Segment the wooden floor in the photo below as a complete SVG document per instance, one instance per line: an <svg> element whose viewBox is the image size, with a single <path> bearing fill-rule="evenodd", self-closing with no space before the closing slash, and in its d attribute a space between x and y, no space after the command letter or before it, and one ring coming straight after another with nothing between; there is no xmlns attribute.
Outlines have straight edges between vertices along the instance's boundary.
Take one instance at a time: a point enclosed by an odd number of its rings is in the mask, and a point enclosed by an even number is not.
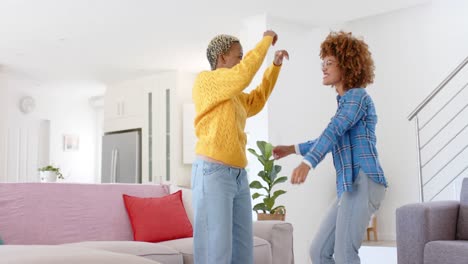
<svg viewBox="0 0 468 264"><path fill-rule="evenodd" d="M362 246L370 246L387 247L396 247L396 241L369 241L365 240L362 244Z"/></svg>

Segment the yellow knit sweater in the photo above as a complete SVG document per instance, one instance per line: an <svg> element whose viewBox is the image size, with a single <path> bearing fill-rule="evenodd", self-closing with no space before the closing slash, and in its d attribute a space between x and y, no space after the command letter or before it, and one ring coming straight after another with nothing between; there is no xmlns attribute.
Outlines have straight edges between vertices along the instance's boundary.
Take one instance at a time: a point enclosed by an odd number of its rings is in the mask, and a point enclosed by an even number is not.
<svg viewBox="0 0 468 264"><path fill-rule="evenodd" d="M224 68L201 72L197 77L193 89L193 100L196 108L195 129L198 140L196 147L196 153L205 156L232 166L244 168L247 164L246 153L246 136L244 130L247 117L251 117L261 111L273 89L279 74L281 67L273 64L265 71L262 82L257 88L249 93L244 93L243 90L248 87L254 76L262 64L273 39L272 37L266 36L258 43L254 49L247 53L240 63L230 69Z"/></svg>

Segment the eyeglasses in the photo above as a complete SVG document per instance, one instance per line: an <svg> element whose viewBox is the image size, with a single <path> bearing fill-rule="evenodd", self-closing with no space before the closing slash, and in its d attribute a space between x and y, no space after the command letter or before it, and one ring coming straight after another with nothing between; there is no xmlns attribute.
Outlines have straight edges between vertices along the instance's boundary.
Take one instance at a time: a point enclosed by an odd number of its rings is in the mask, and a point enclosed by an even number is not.
<svg viewBox="0 0 468 264"><path fill-rule="evenodd" d="M329 67L333 66L336 62L332 60L325 60L327 61L322 61L321 63L321 67L322 69L326 67L328 68Z"/></svg>

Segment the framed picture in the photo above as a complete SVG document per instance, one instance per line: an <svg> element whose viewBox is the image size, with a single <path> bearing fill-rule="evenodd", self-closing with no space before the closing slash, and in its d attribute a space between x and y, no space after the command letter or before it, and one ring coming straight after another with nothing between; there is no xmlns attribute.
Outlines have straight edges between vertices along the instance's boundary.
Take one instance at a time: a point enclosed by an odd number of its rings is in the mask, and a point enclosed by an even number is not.
<svg viewBox="0 0 468 264"><path fill-rule="evenodd" d="M63 135L63 150L67 152L72 151L78 151L79 149L79 137L78 135L74 135L66 134L67 135Z"/></svg>

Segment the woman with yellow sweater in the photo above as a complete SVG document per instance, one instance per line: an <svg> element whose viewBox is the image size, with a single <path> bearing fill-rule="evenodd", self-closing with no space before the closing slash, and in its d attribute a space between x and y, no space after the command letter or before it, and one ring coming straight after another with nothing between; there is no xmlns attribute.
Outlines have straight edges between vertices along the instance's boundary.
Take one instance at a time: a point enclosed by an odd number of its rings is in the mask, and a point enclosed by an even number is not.
<svg viewBox="0 0 468 264"><path fill-rule="evenodd" d="M195 129L198 140L196 147L197 158L193 165L192 172L193 205L194 209L194 264L228 264L232 263L253 264L252 211L249 184L245 168L247 161L245 150L246 146L246 136L244 131L246 119L261 111L273 89L279 74L283 59L288 57L287 51L283 50L276 51L273 63L265 72L261 84L250 93L243 92L248 86L261 66L270 46L275 44L278 35L274 32L269 30L264 33L261 41L243 58L242 46L237 38L227 35L219 35L210 41L207 51L207 56L212 70L201 72L196 79L193 89L193 100L196 108Z"/></svg>

